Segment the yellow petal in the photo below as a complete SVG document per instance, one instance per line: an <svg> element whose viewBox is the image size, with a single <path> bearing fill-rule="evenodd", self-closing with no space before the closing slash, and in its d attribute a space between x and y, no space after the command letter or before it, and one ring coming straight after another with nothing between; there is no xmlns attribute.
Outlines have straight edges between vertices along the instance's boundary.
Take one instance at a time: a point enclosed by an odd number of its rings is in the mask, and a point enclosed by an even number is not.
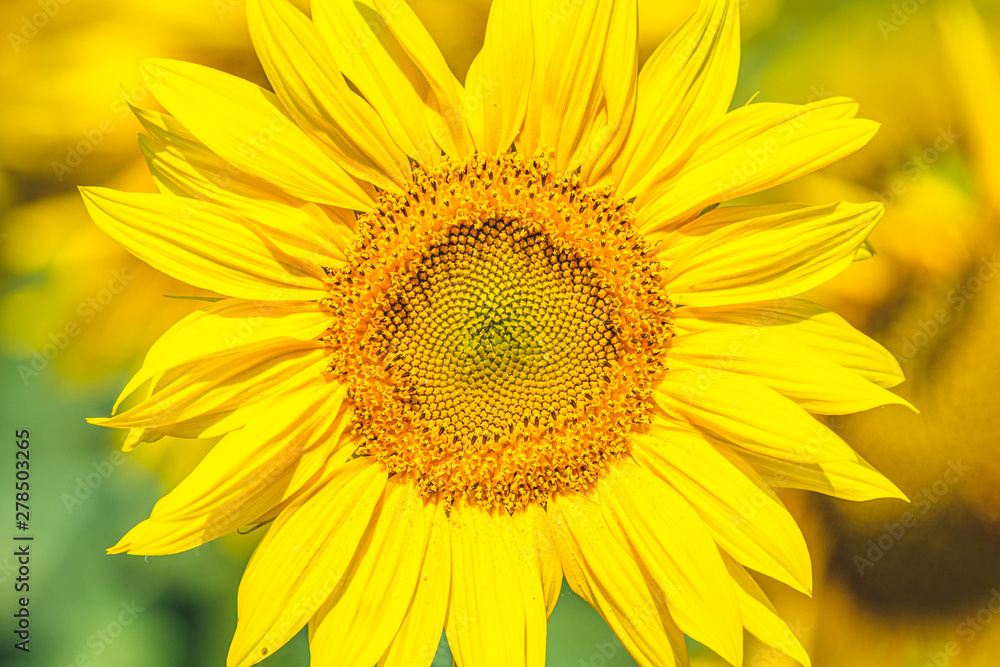
<svg viewBox="0 0 1000 667"><path fill-rule="evenodd" d="M247 5L248 21L253 44L277 96L294 120L341 165L356 177L387 190L401 192L409 178L409 164L405 154L393 141L380 117L365 100L349 89L330 52L313 23L287 0L250 0Z"/></svg>
<svg viewBox="0 0 1000 667"><path fill-rule="evenodd" d="M744 627L766 645L777 649L796 660L804 667L810 667L811 663L807 653L789 627L781 618L758 584L741 565L724 556L724 561L730 575L735 583Z"/></svg>
<svg viewBox="0 0 1000 667"><path fill-rule="evenodd" d="M672 617L684 633L710 648L735 666L742 665L742 626L733 584L725 572L717 546L703 522L683 496L629 458L614 465L609 473L598 482L599 501L609 518L609 524L617 524L645 568L662 588Z"/></svg>
<svg viewBox="0 0 1000 667"><path fill-rule="evenodd" d="M342 211L329 211L331 215L315 204L305 203L298 207L258 200L246 200L231 203L238 215L255 229L261 232L282 251L300 260L309 267L322 267L325 276L326 269L338 268L346 264L347 252L355 237L354 232L347 226L357 220L353 215L341 217Z"/></svg>
<svg viewBox="0 0 1000 667"><path fill-rule="evenodd" d="M638 462L672 487L687 500L704 522L720 547L751 568L805 592L811 589L811 565L805 541L797 525L775 494L748 464L739 462L735 454L727 458L702 436L689 430L654 428L650 434L634 438L633 454Z"/></svg>
<svg viewBox="0 0 1000 667"><path fill-rule="evenodd" d="M740 451L740 455L750 463L771 486L810 490L846 500L861 501L883 498L892 498L908 500L904 493L860 456L852 458L811 463L796 462L751 451Z"/></svg>
<svg viewBox="0 0 1000 667"><path fill-rule="evenodd" d="M260 219L262 208L269 209L282 223L270 229L296 235L305 234L303 240L322 239L325 257L335 250L342 254L349 242L345 238L354 234L350 231L356 218L354 210L328 206L323 208L290 195L266 181L246 173L238 167L216 155L168 114L142 109L133 105L132 110L151 136L140 135L139 141L157 188L160 192L209 201L232 209L238 214ZM308 218L301 217L300 212L306 213ZM289 211L288 206L298 210Z"/></svg>
<svg viewBox="0 0 1000 667"><path fill-rule="evenodd" d="M808 463L853 459L856 455L845 441L794 403L753 378L711 369L701 370L669 370L664 380L654 388L653 399L670 417L686 421L699 428L748 450L791 461Z"/></svg>
<svg viewBox="0 0 1000 667"><path fill-rule="evenodd" d="M202 462L172 491L157 502L149 518L131 530L109 553L127 553L154 555L175 553L198 546L253 522L261 514L295 496L312 475L332 456L340 435L350 424L349 414L340 408L346 396L346 387L318 388L277 399L260 410L245 428L229 434L216 444Z"/></svg>
<svg viewBox="0 0 1000 667"><path fill-rule="evenodd" d="M349 577L351 565L359 548L371 533L371 518L386 484L386 473L382 465L360 458L335 469L332 475L318 483L315 493L297 498L275 520L249 562L240 585L238 600L238 623L227 661L228 667L245 667L255 664L278 649L300 630L333 591Z"/></svg>
<svg viewBox="0 0 1000 667"><path fill-rule="evenodd" d="M139 372L131 379L116 401L112 413L116 411L122 400L149 379L172 368L199 359L230 353L236 353L276 339L289 338L296 341L318 340L330 325L330 311L313 302L281 302L226 299L208 306L187 316L164 333L150 349Z"/></svg>
<svg viewBox="0 0 1000 667"><path fill-rule="evenodd" d="M252 528L259 528L274 521L287 506L301 495L312 492L313 485L325 478L337 467L351 461L360 443L354 439L350 431L353 422L345 417L351 414L346 401L336 416L334 424L318 442L320 446L305 450L299 461L282 482L276 483L280 488L283 484L288 491L282 494L281 500L254 516L244 524ZM300 393L306 394L308 389Z"/></svg>
<svg viewBox="0 0 1000 667"><path fill-rule="evenodd" d="M559 598L563 576L558 554L549 531L548 518L544 509L534 504L529 504L511 516L515 526L520 530L520 541L523 546L521 550L527 558L536 559L542 579L542 586L546 602L547 613L550 617Z"/></svg>
<svg viewBox="0 0 1000 667"><path fill-rule="evenodd" d="M637 82L637 9L635 1L593 0L571 3L543 0L533 4L534 69L524 130L518 141L518 149L530 155L539 150L554 158L556 170L581 169L581 177L588 182L595 182L608 167L624 141L634 114Z"/></svg>
<svg viewBox="0 0 1000 667"><path fill-rule="evenodd" d="M543 667L545 663L546 607L537 557L534 563L522 553L517 530L504 510L490 513L476 504L458 500L452 508L450 519L452 576L451 597L446 627L448 642L459 664L489 667Z"/></svg>
<svg viewBox="0 0 1000 667"><path fill-rule="evenodd" d="M355 556L347 581L330 596L310 622L309 646L312 659L321 664L374 665L386 650L399 628L415 594L423 560L428 528L424 523L423 501L417 488L408 480L400 481L397 476L387 483L383 501L377 510L370 536Z"/></svg>
<svg viewBox="0 0 1000 667"><path fill-rule="evenodd" d="M794 141L827 124L854 120L858 110L858 103L846 97L830 97L803 105L776 103L748 103L728 113L699 137L689 153L686 167L701 167L715 160L726 157L737 143L753 139L764 133L770 133L769 137L777 139L771 147L782 150L785 142Z"/></svg>
<svg viewBox="0 0 1000 667"><path fill-rule="evenodd" d="M328 366L328 353L320 342L292 343L278 341L234 354L222 355L180 366L152 379L153 389L144 401L113 417L89 419L90 423L113 428L145 428L161 434L182 437L215 437L242 426L252 414L259 402L279 391L293 391L317 382L327 382L323 372Z"/></svg>
<svg viewBox="0 0 1000 667"><path fill-rule="evenodd" d="M713 306L789 297L821 284L851 265L858 248L881 218L884 208L881 204L841 204L804 208L789 212L733 223L708 235L691 247L672 264L666 276L667 287L675 303L693 306Z"/></svg>
<svg viewBox="0 0 1000 667"><path fill-rule="evenodd" d="M879 125L871 121L852 118L857 108L853 101L842 98L831 98L803 106L769 103L753 104L735 109L701 135L677 169L665 171L659 183L653 185L636 200L637 223L644 232L672 227L711 205L763 190L797 178L841 159L863 147L876 133Z"/></svg>
<svg viewBox="0 0 1000 667"><path fill-rule="evenodd" d="M155 268L192 285L240 298L266 300L325 298L326 293L323 269L290 255L254 229L252 225L225 208L207 202L169 195L125 193L103 188L82 188L81 192L91 216L97 225L127 250Z"/></svg>
<svg viewBox="0 0 1000 667"><path fill-rule="evenodd" d="M151 173L159 191L225 204L243 199L272 201L298 206L305 202L292 196L265 180L249 174L214 153L169 114L130 105L133 113L150 136L139 135L140 146L150 166Z"/></svg>
<svg viewBox="0 0 1000 667"><path fill-rule="evenodd" d="M264 181L248 176L219 158L202 146L202 150L185 151L175 146L165 146L144 135L139 135L139 147L145 158L155 185L160 193L203 200L239 210L244 202L253 202L259 205L265 202L275 202L303 204L300 200L285 196L275 189L270 189ZM231 169L239 176L232 179L226 169Z"/></svg>
<svg viewBox="0 0 1000 667"><path fill-rule="evenodd" d="M845 414L867 410L884 405L895 404L909 406L908 402L851 371L823 357L791 336L773 335L781 332L763 331L746 325L740 326L723 324L693 333L677 335L672 342L672 368L712 368L753 377L777 392L793 400L805 409L816 414Z"/></svg>
<svg viewBox="0 0 1000 667"><path fill-rule="evenodd" d="M670 616L664 592L642 564L637 561L635 553L621 530L605 518L599 499L595 500L574 491L554 495L548 504L547 511L550 518L550 529L567 580L571 588L600 614L637 663L643 667L688 667L688 658L684 637Z"/></svg>
<svg viewBox="0 0 1000 667"><path fill-rule="evenodd" d="M373 204L371 189L355 179L329 157L296 125L284 114L278 98L272 93L250 82L213 69L189 63L160 59L140 61L144 82L164 107L186 128L216 154L247 172L274 184L291 195L308 201L368 211Z"/></svg>
<svg viewBox="0 0 1000 667"><path fill-rule="evenodd" d="M455 77L433 39L414 12L406 3L395 0L373 0L374 5L399 44L427 81L431 94L428 99L431 115L431 128L437 142L447 154L464 160L474 149L465 117L463 104L465 95L461 85Z"/></svg>
<svg viewBox="0 0 1000 667"><path fill-rule="evenodd" d="M706 328L725 324L746 327L749 335L755 330L766 331L769 336L797 341L831 361L855 372L881 387L890 388L902 382L904 378L899 364L890 352L873 340L853 327L842 318L823 306L798 298L786 298L776 300L729 306L702 308L681 308L676 311L678 331L699 331Z"/></svg>
<svg viewBox="0 0 1000 667"><path fill-rule="evenodd" d="M740 57L739 0L701 0L696 13L665 41L647 61L639 75L636 112L628 138L614 165L619 196L629 199L644 191L664 169L668 168L706 128L720 120L729 107L736 83Z"/></svg>
<svg viewBox="0 0 1000 667"><path fill-rule="evenodd" d="M413 599L398 632L386 652L378 662L378 667L430 667L437 651L445 623L451 588L451 559L450 528L444 502L424 502L423 511L427 535L426 551L423 555L421 573Z"/></svg>
<svg viewBox="0 0 1000 667"><path fill-rule="evenodd" d="M780 203L754 206L727 206L715 208L677 226L643 235L646 240L657 244L650 255L661 261L673 261L689 252L692 247L711 233L734 224L757 218L766 218L801 211L807 205L790 203Z"/></svg>
<svg viewBox="0 0 1000 667"><path fill-rule="evenodd" d="M152 140L140 134L139 143L159 192L217 204L251 224L279 248L312 266L335 267L343 263L354 234L345 222L356 220L353 211L326 208L329 214L314 203L288 198L284 202L249 178L230 178L222 160L209 153L218 167L200 155L154 144Z"/></svg>
<svg viewBox="0 0 1000 667"><path fill-rule="evenodd" d="M340 71L355 86L381 117L391 135L405 152L423 165L434 165L440 161L440 148L433 134L430 122L431 110L427 103L431 93L427 79L412 61L371 0L314 0L311 4L313 21L331 52Z"/></svg>
<svg viewBox="0 0 1000 667"><path fill-rule="evenodd" d="M466 79L465 106L469 127L478 151L489 154L506 151L514 141L522 125L527 106L534 61L529 0L495 0L491 6L483 48L470 66Z"/></svg>

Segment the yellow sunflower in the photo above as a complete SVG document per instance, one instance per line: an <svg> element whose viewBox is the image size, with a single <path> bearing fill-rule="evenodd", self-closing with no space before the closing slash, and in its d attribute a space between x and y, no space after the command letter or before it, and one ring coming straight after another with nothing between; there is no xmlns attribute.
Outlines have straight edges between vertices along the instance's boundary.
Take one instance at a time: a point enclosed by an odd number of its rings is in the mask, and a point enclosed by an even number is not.
<svg viewBox="0 0 1000 667"><path fill-rule="evenodd" d="M868 254L863 243L883 210L875 204L714 206L820 168L862 147L877 130L843 97L805 105L749 104L728 112L740 59L737 0L706 0L637 73L635 2L494 1L483 48L460 85L418 19L402 0L315 0L309 18L284 0L250 0L250 33L275 92L200 65L158 59L141 63L146 83L169 113L135 109L148 134L141 142L160 194L83 190L96 224L149 264L195 286L228 296L181 320L157 342L119 400L140 392L130 409L96 424L131 429L129 445L164 436L223 437L196 469L111 551L167 555L246 526L270 524L243 577L229 665L252 665L271 654L307 624L315 662L358 666L430 664L443 628L459 665L542 665L547 622L564 580L600 613L640 665L686 664L685 633L739 666L744 629L804 663L809 659L746 568L808 592L812 576L804 539L771 486L806 488L854 500L903 495L812 414L840 414L903 401L886 390L903 379L893 356L823 308L795 297Z"/></svg>

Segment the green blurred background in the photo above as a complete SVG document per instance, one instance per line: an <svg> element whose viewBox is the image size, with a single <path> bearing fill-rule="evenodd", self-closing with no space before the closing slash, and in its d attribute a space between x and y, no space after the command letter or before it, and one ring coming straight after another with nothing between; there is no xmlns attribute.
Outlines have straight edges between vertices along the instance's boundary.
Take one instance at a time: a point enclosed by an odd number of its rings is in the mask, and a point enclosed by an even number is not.
<svg viewBox="0 0 1000 667"><path fill-rule="evenodd" d="M900 392L922 410L920 417L892 407L838 420L832 425L910 496L913 504L885 501L858 505L799 493L782 494L809 540L817 583L812 599L761 581L818 666L1000 665L1000 512L1000 422L998 411L1000 288L994 278L1000 207L1000 54L994 46L1000 25L1000 2L745 0L742 4L743 58L735 107L751 99L802 103L834 95L852 96L884 128L866 150L824 171L757 197L756 201L884 201L888 212L872 239L878 253L812 295L885 344L900 360L909 379ZM191 290L135 262L90 224L74 188L100 184L132 190L153 190L136 144L137 124L125 113L122 92L151 105L138 83L135 61L145 55L193 60L266 83L249 44L241 0L175 0L161 5L119 0L3 0L0 11L0 234L3 450L0 540L0 665L165 667L223 665L234 626L239 575L260 534L234 535L178 556L148 558L104 555L104 550L147 514L156 500L191 469L211 444L164 439L123 456L120 435L85 424L84 416L103 416L155 337L197 304L165 296L192 294ZM549 665L575 667L634 664L598 616L565 589L549 630ZM411 0L460 78L481 44L489 0ZM14 650L15 534L31 535L31 653ZM643 58L692 11L696 2L640 0L640 47ZM22 534L14 525L14 431L31 430L31 522ZM273 667L309 664L302 635L264 663ZM781 654L748 640L747 665L759 667L794 664ZM723 664L709 652L692 644L692 665ZM434 664L451 665L446 646Z"/></svg>

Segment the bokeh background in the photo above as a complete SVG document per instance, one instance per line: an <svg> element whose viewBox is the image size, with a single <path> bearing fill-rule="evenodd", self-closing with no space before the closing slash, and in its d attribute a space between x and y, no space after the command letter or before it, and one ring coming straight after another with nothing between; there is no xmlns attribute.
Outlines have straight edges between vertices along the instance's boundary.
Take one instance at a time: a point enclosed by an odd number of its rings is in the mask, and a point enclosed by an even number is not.
<svg viewBox="0 0 1000 667"><path fill-rule="evenodd" d="M761 581L817 666L992 666L1000 664L1000 360L1000 154L1000 2L976 0L743 0L743 58L735 106L750 100L802 103L840 94L859 100L862 114L884 125L867 149L819 173L755 197L756 201L884 201L888 212L870 240L878 253L811 295L886 345L899 359L908 377L899 392L922 410L919 416L893 406L837 420L833 425L913 500L855 504L797 492L782 493L810 543L816 581L813 598ZM0 317L3 449L0 491L0 665L165 667L223 665L234 627L238 579L259 534L235 535L177 556L147 558L103 554L191 469L211 444L164 439L121 455L121 436L86 424L83 417L103 415L156 336L197 305L196 292L134 261L90 224L76 190L77 185L107 185L129 190L152 191L123 96L153 104L139 84L135 61L145 55L193 60L265 83L247 36L242 0L173 0L162 4L128 0L3 0L0 7ZM565 589L549 631L549 665L561 667L634 665L599 617ZM31 554L31 653L13 649L14 588L14 430L31 432ZM481 43L489 0L410 0L461 78ZM695 0L640 0L640 50L644 57L693 10ZM795 664L780 653L748 640L746 666L767 667ZM273 667L309 664L302 635L264 663ZM692 665L722 665L710 652L692 644ZM434 664L451 665L445 645Z"/></svg>

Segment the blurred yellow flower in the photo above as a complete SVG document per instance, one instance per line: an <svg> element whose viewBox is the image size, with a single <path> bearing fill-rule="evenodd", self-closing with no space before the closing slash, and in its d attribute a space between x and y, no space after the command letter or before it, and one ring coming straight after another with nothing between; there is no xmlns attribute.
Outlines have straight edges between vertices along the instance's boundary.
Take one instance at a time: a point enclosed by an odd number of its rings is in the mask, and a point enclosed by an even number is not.
<svg viewBox="0 0 1000 667"><path fill-rule="evenodd" d="M865 330L885 321L885 310L911 289L956 275L977 256L986 231L963 147L970 144L959 119L958 96L950 93L944 82L956 79L939 47L940 39L929 10L893 17L900 5L884 6L855 2L827 9L822 21L814 21L798 39L796 48L780 51L763 71L758 83L764 91L780 91L812 101L850 91L883 127L868 149L824 171L778 188L755 200L823 201L836 197L858 202L875 199L885 204L889 213L870 239L883 262L865 262L813 292L814 298L834 308ZM964 75L981 82L972 95L980 96L991 67L981 53L974 57L966 53ZM972 111L982 117L981 127L991 115L989 99L981 99ZM899 30L879 29L880 20L888 23Z"/></svg>
<svg viewBox="0 0 1000 667"><path fill-rule="evenodd" d="M914 504L904 509L874 502L864 508L792 499L810 540L827 546L814 551L818 576L814 602L777 594L805 630L804 640L817 662L871 667L900 664L964 667L993 665L1000 650L1000 606L998 552L1000 548L1000 463L997 459L995 405L1000 386L1000 361L994 333L1000 326L1000 203L997 196L1000 168L1000 78L994 26L984 23L971 2L958 1L896 18L884 32L849 30L847 26L875 26L891 17L892 8L858 4L831 17L803 39L804 49L788 53L774 74L798 85L799 62L810 60L813 46L822 49L829 67L813 80L830 81L829 89L860 89L866 107L895 127L836 176L811 176L785 188L785 194L807 200L838 195L853 199L881 198L888 206L885 220L871 237L882 263L866 262L825 286L816 298L840 305L893 351L908 374L902 394L922 410L921 416L876 411L843 419L836 427L908 492ZM839 46L819 36L827 31L840 35ZM861 66L862 58L879 63L878 71ZM768 648L753 657L765 660Z"/></svg>
<svg viewBox="0 0 1000 667"><path fill-rule="evenodd" d="M0 117L5 118L0 134L0 163L8 169L62 182L76 183L110 175L134 154L134 132L138 129L122 97L121 89L140 98L147 94L136 76L134 62L151 50L166 55L195 55L237 68L256 65L251 58L232 58L233 54L250 52L241 4L229 1L177 0L165 3L137 3L126 0L16 0L0 4L0 25L5 25L5 48L0 49L0 86L6 92L0 99Z"/></svg>

